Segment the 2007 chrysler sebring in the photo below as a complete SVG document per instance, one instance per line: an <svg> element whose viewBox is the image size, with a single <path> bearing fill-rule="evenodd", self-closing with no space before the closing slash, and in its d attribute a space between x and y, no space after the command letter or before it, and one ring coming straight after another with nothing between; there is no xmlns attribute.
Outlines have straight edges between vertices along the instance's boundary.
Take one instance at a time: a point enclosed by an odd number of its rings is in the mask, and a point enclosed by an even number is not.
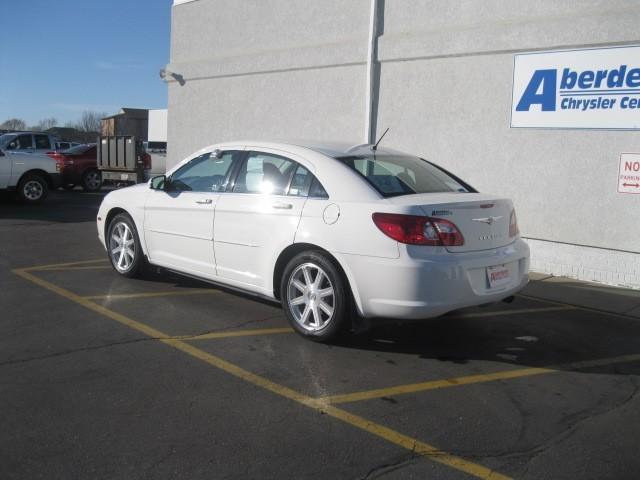
<svg viewBox="0 0 640 480"><path fill-rule="evenodd" d="M499 301L522 289L528 281L529 248L520 238L514 209L511 200L482 194L451 173L421 158L368 145L239 142L213 145L188 157L164 176L155 177L148 183L108 193L101 205L97 220L98 233L116 273L129 277L137 275L148 264L280 301L293 328L304 336L323 341L331 339L349 324L352 304L361 316L411 319L435 317L455 309Z"/></svg>

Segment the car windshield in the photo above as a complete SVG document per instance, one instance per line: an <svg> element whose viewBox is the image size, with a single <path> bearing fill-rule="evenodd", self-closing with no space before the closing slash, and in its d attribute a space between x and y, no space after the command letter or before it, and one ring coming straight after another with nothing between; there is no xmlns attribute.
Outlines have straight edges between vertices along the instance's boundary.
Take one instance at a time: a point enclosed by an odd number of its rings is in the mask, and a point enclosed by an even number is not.
<svg viewBox="0 0 640 480"><path fill-rule="evenodd" d="M470 188L442 170L423 159L417 157L402 155L379 155L371 154L365 155L338 157L337 159L357 172L384 197L388 197L424 193L459 192L470 192Z"/></svg>
<svg viewBox="0 0 640 480"><path fill-rule="evenodd" d="M62 153L67 154L73 155L76 154L83 154L88 150L94 145L90 145L86 144L88 145L80 145L72 147L62 151Z"/></svg>

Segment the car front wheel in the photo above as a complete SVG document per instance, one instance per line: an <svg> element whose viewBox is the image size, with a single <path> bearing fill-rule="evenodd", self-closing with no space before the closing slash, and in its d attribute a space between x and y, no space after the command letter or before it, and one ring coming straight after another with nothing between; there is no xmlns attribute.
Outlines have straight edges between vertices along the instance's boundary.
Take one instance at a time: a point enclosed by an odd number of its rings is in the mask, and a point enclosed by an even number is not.
<svg viewBox="0 0 640 480"><path fill-rule="evenodd" d="M304 337L321 342L325 342L335 339L347 329L349 322L349 288L342 274L332 261L320 252L311 251L298 254L287 265L282 278L280 291L283 308L290 323L295 330Z"/></svg>
<svg viewBox="0 0 640 480"><path fill-rule="evenodd" d="M140 243L134 223L129 215L123 213L115 216L111 221L109 225L106 241L109 257L111 263L116 272L123 276L131 278L141 275L145 262L144 256L140 246Z"/></svg>

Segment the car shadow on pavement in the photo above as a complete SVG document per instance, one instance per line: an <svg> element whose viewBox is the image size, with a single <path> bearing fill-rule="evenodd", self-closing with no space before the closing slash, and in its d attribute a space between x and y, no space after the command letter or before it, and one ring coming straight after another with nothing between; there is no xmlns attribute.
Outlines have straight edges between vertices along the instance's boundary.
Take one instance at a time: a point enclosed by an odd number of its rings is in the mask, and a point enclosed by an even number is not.
<svg viewBox="0 0 640 480"><path fill-rule="evenodd" d="M95 222L99 206L106 192L92 193L85 193L79 190L71 191L52 191L44 201L38 204L31 205L20 202L16 196L10 193L3 192L0 196L0 219L19 220L30 222L63 223Z"/></svg>

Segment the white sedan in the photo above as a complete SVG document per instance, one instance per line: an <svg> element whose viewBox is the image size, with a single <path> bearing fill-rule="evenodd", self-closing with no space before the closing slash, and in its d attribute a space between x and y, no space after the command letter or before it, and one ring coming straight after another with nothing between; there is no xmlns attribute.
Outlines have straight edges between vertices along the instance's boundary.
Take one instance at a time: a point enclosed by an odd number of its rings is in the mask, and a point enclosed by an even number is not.
<svg viewBox="0 0 640 480"><path fill-rule="evenodd" d="M281 302L292 327L302 335L325 342L349 327L352 311L366 318L380 317L406 319L432 318L456 309L503 300L522 289L528 282L529 248L519 235L514 207L509 199L479 193L453 174L419 157L367 145L242 142L213 145L193 154L164 175L153 178L147 183L111 192L105 197L97 217L98 235L116 272L128 278L140 274L148 264Z"/></svg>

